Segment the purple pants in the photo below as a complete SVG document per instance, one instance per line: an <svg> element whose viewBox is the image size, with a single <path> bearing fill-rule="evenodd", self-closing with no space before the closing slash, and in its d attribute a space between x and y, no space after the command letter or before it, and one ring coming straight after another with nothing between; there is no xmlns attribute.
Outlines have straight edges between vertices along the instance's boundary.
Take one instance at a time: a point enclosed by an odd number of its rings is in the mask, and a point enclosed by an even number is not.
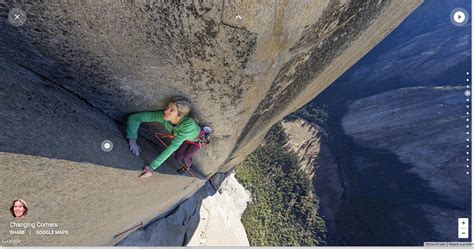
<svg viewBox="0 0 474 249"><path fill-rule="evenodd" d="M192 162L192 158L199 150L200 149L199 146L192 144L186 143L188 142L183 142L179 148L175 153L175 159L179 161L183 161L185 165L189 168L191 166Z"/></svg>

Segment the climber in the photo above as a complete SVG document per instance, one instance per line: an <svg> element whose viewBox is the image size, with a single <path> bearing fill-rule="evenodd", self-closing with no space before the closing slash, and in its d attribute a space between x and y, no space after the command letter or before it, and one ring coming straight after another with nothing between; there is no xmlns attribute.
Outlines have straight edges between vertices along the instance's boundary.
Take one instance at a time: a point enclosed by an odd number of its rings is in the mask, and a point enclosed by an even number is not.
<svg viewBox="0 0 474 249"><path fill-rule="evenodd" d="M127 128L127 138L129 141L129 146L131 151L134 155L138 156L141 150L136 141L138 128L141 122L158 122L162 124L174 137L170 145L155 159L151 162L150 167L146 166L143 171L139 176L141 178L145 178L151 176L153 171L157 169L172 153L176 151L175 156L176 160L184 162L186 168L184 171L191 166L193 155L200 149L199 144L195 144L191 142L198 142L198 136L201 132L201 128L195 120L189 116L191 103L183 98L176 98L169 102L167 107L164 111L148 112L142 112L131 115L128 117Z"/></svg>

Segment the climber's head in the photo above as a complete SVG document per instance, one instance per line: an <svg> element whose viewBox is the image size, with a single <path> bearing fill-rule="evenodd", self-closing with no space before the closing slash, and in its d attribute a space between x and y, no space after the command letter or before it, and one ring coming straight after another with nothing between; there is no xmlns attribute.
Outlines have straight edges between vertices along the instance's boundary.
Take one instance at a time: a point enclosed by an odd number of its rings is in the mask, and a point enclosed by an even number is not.
<svg viewBox="0 0 474 249"><path fill-rule="evenodd" d="M169 102L167 107L164 112L164 119L172 122L173 123L177 123L182 118L190 114L191 106L190 102L183 98L175 98Z"/></svg>

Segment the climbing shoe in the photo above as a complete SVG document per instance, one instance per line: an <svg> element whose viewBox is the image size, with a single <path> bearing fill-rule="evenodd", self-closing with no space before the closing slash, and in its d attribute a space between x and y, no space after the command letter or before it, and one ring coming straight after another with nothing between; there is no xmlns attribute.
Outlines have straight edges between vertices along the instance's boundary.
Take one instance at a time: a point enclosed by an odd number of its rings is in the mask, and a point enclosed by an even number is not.
<svg viewBox="0 0 474 249"><path fill-rule="evenodd" d="M186 169L188 168L184 166L182 167L181 168L177 170L178 174L180 174L181 175L186 173L188 169Z"/></svg>

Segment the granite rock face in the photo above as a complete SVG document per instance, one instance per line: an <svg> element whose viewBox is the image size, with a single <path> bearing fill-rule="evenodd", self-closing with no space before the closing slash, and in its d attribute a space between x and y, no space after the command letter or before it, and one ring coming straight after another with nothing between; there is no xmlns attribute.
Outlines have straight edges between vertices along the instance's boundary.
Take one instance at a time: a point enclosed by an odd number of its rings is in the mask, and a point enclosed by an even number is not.
<svg viewBox="0 0 474 249"><path fill-rule="evenodd" d="M240 220L241 216L250 200L250 193L244 189L242 185L238 183L233 173L223 174L225 178L216 188L209 182L195 194L190 198L186 200L169 213L152 221L143 228L132 233L119 243L118 246L249 246L249 242L244 227Z"/></svg>
<svg viewBox="0 0 474 249"><path fill-rule="evenodd" d="M161 150L143 138L151 135L142 129L138 142L144 151L139 158L128 152L123 125L128 115L135 112L162 109L171 96L186 96L194 102L194 116L201 121L212 125L215 131L211 146L197 157L194 169L208 177L232 168L257 146L272 124L312 99L373 47L419 5L420 1L296 1L261 2L247 1L190 1L132 2L117 1L75 1L34 3L30 2L0 1L0 16L5 19L0 24L0 104L0 146L2 167L0 195L6 199L25 198L32 206L31 218L54 221L69 226L71 233L66 239L54 240L28 238L20 245L114 245L124 237L115 235L139 223L146 224L155 217L169 211L206 184L205 179L176 175L173 160L168 160L153 177L140 182L136 177L142 167L150 162ZM21 27L12 26L5 20L13 7L24 9L28 21ZM100 150L102 140L110 140L115 145L111 153ZM68 165L84 170L81 174L73 174ZM96 200L110 205L96 209ZM9 203L2 203L0 208L7 211ZM0 216L1 221L7 223L10 217ZM1 234L9 233L2 227Z"/></svg>
<svg viewBox="0 0 474 249"><path fill-rule="evenodd" d="M459 194L468 190L470 178L466 173L466 146L467 118L464 93L465 87L439 87L431 88L418 87L399 89L355 101L349 107L349 111L344 117L342 123L345 131L348 135L352 136L357 144L363 144L368 147L388 149L398 155L401 161L415 165L412 170L416 172L424 179L430 182L431 186L444 195L449 196L451 200L461 206L467 206L470 201L470 195Z"/></svg>
<svg viewBox="0 0 474 249"><path fill-rule="evenodd" d="M187 246L249 246L249 241L244 227L241 221L242 215L247 205L251 200L250 193L239 183L235 177L235 173L231 173L224 180L215 194L204 199L200 211L200 222L189 242L188 241Z"/></svg>
<svg viewBox="0 0 474 249"><path fill-rule="evenodd" d="M359 87L369 86L373 88L382 89L384 85L379 82L392 82L398 88L409 86L431 86L444 83L440 79L446 80L451 83L462 79L463 62L470 61L471 51L470 47L471 33L469 27L454 28L451 22L445 21L444 17L453 9L461 7L469 10L469 3L461 0L430 0L425 2L417 10L398 27L396 32L391 33L385 44L381 44L371 51L371 55L366 58L364 62L354 66L344 79L349 84L363 79L364 83ZM368 88L357 90L367 92ZM457 67L461 69L458 75Z"/></svg>
<svg viewBox="0 0 474 249"><path fill-rule="evenodd" d="M349 98L353 100L400 88L419 86L465 85L465 73L471 69L471 30L469 25L461 27L453 26L452 22L445 18L454 8L464 8L469 12L471 8L471 3L461 0L426 0L392 32L380 43L342 75L331 85L330 90L318 96L316 101L320 102L327 97L326 103L332 104L345 101Z"/></svg>
<svg viewBox="0 0 474 249"><path fill-rule="evenodd" d="M212 146L196 161L205 175L230 169L255 148L272 124L310 100L367 52L408 15L421 2L377 1L284 1L272 2L236 1L190 1L160 1L152 3L130 3L111 1L89 2L50 2L43 4L7 2L0 7L0 14L6 17L10 8L15 7L25 10L28 19L25 25L17 28L2 21L0 32L0 55L64 88L114 119L123 122L130 113L162 109L169 98L178 95L187 96L195 105L195 115L200 121L211 124L216 131Z"/></svg>
<svg viewBox="0 0 474 249"><path fill-rule="evenodd" d="M419 201L419 207L425 210L425 214L432 222L434 230L440 234L436 238L440 241L453 241L457 239L457 218L470 216L470 211L471 193L470 195L471 177L466 172L471 170L465 166L469 163L465 160L471 156L466 154L468 142L467 127L466 99L464 95L465 87L448 87L416 87L399 89L357 100L350 104L342 122L344 132L351 136L357 144L368 148L385 149L397 155L401 162L410 164L410 171L416 173L427 186L441 197L430 202Z"/></svg>
<svg viewBox="0 0 474 249"><path fill-rule="evenodd" d="M318 212L323 216L328 231L331 236L336 233L335 217L342 204L342 197L344 190L344 180L338 168L336 156L329 146L329 138L325 129L318 125L301 119L290 121L283 121L282 124L286 133L288 138L288 143L284 146L297 155L301 169L305 171L312 183L315 195L319 201L319 208Z"/></svg>

